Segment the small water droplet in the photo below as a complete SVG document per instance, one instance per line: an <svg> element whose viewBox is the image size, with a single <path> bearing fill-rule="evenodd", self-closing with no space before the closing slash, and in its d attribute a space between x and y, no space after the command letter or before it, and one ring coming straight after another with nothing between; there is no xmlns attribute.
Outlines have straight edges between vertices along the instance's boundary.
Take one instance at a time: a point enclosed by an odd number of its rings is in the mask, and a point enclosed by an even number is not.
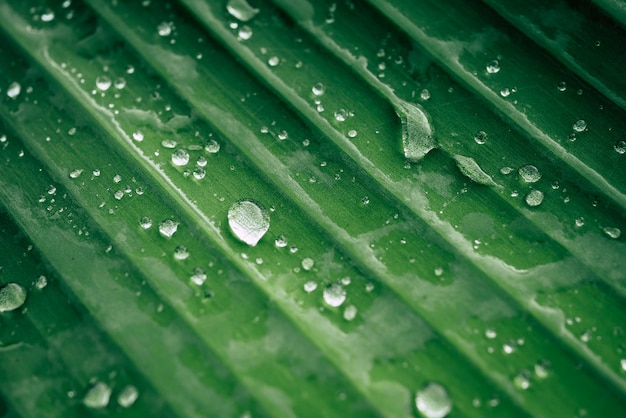
<svg viewBox="0 0 626 418"><path fill-rule="evenodd" d="M49 22L53 21L55 17L55 12L50 9L48 9L42 13L40 18L42 22Z"/></svg>
<svg viewBox="0 0 626 418"><path fill-rule="evenodd" d="M614 149L618 154L625 154L626 152L626 141L620 140L615 144Z"/></svg>
<svg viewBox="0 0 626 418"><path fill-rule="evenodd" d="M158 34L162 37L166 37L170 35L172 31L172 27L171 23L167 22L161 22L157 27Z"/></svg>
<svg viewBox="0 0 626 418"><path fill-rule="evenodd" d="M564 81L562 81L557 84L557 89L562 92L566 90L567 88L566 82Z"/></svg>
<svg viewBox="0 0 626 418"><path fill-rule="evenodd" d="M429 90L427 89L423 89L420 93L420 98L425 101L430 99L431 98L431 94Z"/></svg>
<svg viewBox="0 0 626 418"><path fill-rule="evenodd" d="M141 227L144 229L148 229L151 228L152 224L152 220L151 218L146 216L147 217L142 217L139 222Z"/></svg>
<svg viewBox="0 0 626 418"><path fill-rule="evenodd" d="M304 258L301 263L302 268L306 271L310 271L313 267L314 265L314 261L312 258L306 257L308 258Z"/></svg>
<svg viewBox="0 0 626 418"><path fill-rule="evenodd" d="M195 284L199 286L203 284L206 280L207 276L203 269L199 268L195 268L193 271L191 277L190 275L190 280Z"/></svg>
<svg viewBox="0 0 626 418"><path fill-rule="evenodd" d="M190 254L186 247L184 245L180 245L175 248L174 253L174 258L177 260L184 260L188 258Z"/></svg>
<svg viewBox="0 0 626 418"><path fill-rule="evenodd" d="M268 59L268 64L270 67L274 67L278 66L280 62L280 58L276 56L273 56Z"/></svg>
<svg viewBox="0 0 626 418"><path fill-rule="evenodd" d="M139 393L136 387L132 385L127 385L119 394L117 398L117 403L124 408L128 408L133 405L138 398Z"/></svg>
<svg viewBox="0 0 626 418"><path fill-rule="evenodd" d="M348 133L348 137L353 138L355 138L357 135L357 131L355 130L349 130Z"/></svg>
<svg viewBox="0 0 626 418"><path fill-rule="evenodd" d="M83 399L83 404L90 408L96 409L100 409L104 408L108 405L112 390L106 383L102 382L98 382L90 388Z"/></svg>
<svg viewBox="0 0 626 418"><path fill-rule="evenodd" d="M69 174L70 178L75 179L79 177L82 174L83 170L84 169L75 169L77 170L72 170Z"/></svg>
<svg viewBox="0 0 626 418"><path fill-rule="evenodd" d="M253 31L251 27L247 25L244 25L239 29L238 34L238 38L242 40L247 40L251 38L253 34Z"/></svg>
<svg viewBox="0 0 626 418"><path fill-rule="evenodd" d="M282 235L275 239L275 246L279 248L283 248L287 246L288 244L287 239Z"/></svg>
<svg viewBox="0 0 626 418"><path fill-rule="evenodd" d="M27 291L23 287L16 283L8 283L0 289L0 312L4 312L11 311L15 310L21 307L25 302L27 295Z"/></svg>
<svg viewBox="0 0 626 418"><path fill-rule="evenodd" d="M484 131L477 131L474 137L474 141L478 144L480 145L485 144L486 140L487 142L488 134Z"/></svg>
<svg viewBox="0 0 626 418"><path fill-rule="evenodd" d="M550 362L546 360L542 360L535 364L534 369L535 375L540 379L544 379L548 377L551 366Z"/></svg>
<svg viewBox="0 0 626 418"><path fill-rule="evenodd" d="M17 82L12 82L9 86L7 90L7 96L12 99L15 99L21 92L21 85Z"/></svg>
<svg viewBox="0 0 626 418"><path fill-rule="evenodd" d="M511 94L511 90L509 88L505 88L499 91L501 96L506 98L507 97Z"/></svg>
<svg viewBox="0 0 626 418"><path fill-rule="evenodd" d="M40 275L36 280L35 283L35 287L40 290L45 288L46 287L48 283L47 279L44 275Z"/></svg>
<svg viewBox="0 0 626 418"><path fill-rule="evenodd" d="M415 399L415 403L418 410L425 418L442 418L448 415L452 410L453 405L449 395L445 387L438 383L434 382L428 382L422 389L417 392Z"/></svg>
<svg viewBox="0 0 626 418"><path fill-rule="evenodd" d="M529 183L535 183L541 179L542 175L538 169L533 165L526 165L518 168L518 173L524 182Z"/></svg>
<svg viewBox="0 0 626 418"><path fill-rule="evenodd" d="M132 136L135 141L139 142L143 141L144 137L144 135L141 131L137 131L133 133Z"/></svg>
<svg viewBox="0 0 626 418"><path fill-rule="evenodd" d="M520 372L514 377L513 382L515 386L519 389L523 390L527 390L529 388L531 384L530 379L531 375L530 374L527 370L523 370Z"/></svg>
<svg viewBox="0 0 626 418"><path fill-rule="evenodd" d="M494 74L499 72L501 68L498 60L491 60L486 66L486 71L490 74Z"/></svg>
<svg viewBox="0 0 626 418"><path fill-rule="evenodd" d="M604 227L603 230L604 233L611 238L616 239L620 237L621 235L621 231L619 228L613 227Z"/></svg>
<svg viewBox="0 0 626 418"><path fill-rule="evenodd" d="M495 330L490 328L485 330L485 334L486 338L491 339L495 339L497 336L497 334Z"/></svg>
<svg viewBox="0 0 626 418"><path fill-rule="evenodd" d="M307 281L303 286L304 290L306 293L310 293L317 289L317 283L314 281Z"/></svg>
<svg viewBox="0 0 626 418"><path fill-rule="evenodd" d="M334 117L337 121L342 122L346 120L347 116L347 112L346 110L341 108L334 112Z"/></svg>
<svg viewBox="0 0 626 418"><path fill-rule="evenodd" d="M115 79L114 83L114 87L119 90L120 90L124 89L126 85L126 81L125 78L121 77L119 77Z"/></svg>
<svg viewBox="0 0 626 418"><path fill-rule="evenodd" d="M476 162L473 158L460 155L454 155L453 157L455 160L457 166L463 175L467 177L471 180L479 184L490 186L495 186L496 184L493 180Z"/></svg>
<svg viewBox="0 0 626 418"><path fill-rule="evenodd" d="M182 149L177 149L172 155L171 159L173 164L177 166L184 166L188 164L190 158L189 154L186 150Z"/></svg>
<svg viewBox="0 0 626 418"><path fill-rule="evenodd" d="M544 193L542 191L538 190L532 190L526 195L525 200L526 204L531 207L535 207L540 205L543 201L544 197Z"/></svg>
<svg viewBox="0 0 626 418"><path fill-rule="evenodd" d="M516 349L515 343L513 340L509 340L503 344L502 348L504 353L507 354L512 354Z"/></svg>
<svg viewBox="0 0 626 418"><path fill-rule="evenodd" d="M233 204L228 211L228 222L233 235L241 241L251 246L255 246L268 230L270 225L270 220L269 213L258 204L250 200L243 199Z"/></svg>
<svg viewBox="0 0 626 418"><path fill-rule="evenodd" d="M329 285L325 288L323 292L323 296L324 302L328 305L332 307L339 307L346 299L346 292L342 285L334 283Z"/></svg>
<svg viewBox="0 0 626 418"><path fill-rule="evenodd" d="M504 175L506 175L510 174L513 170L513 168L507 166L503 166L505 167L500 168L500 173Z"/></svg>
<svg viewBox="0 0 626 418"><path fill-rule="evenodd" d="M250 20L259 13L260 10L253 7L248 4L247 0L228 0L226 7L228 13L236 19L242 22L246 22Z"/></svg>
<svg viewBox="0 0 626 418"><path fill-rule="evenodd" d="M108 90L110 87L112 83L109 77L105 75L101 75L96 78L96 86L99 90L104 91Z"/></svg>
<svg viewBox="0 0 626 418"><path fill-rule="evenodd" d="M179 223L172 220L168 219L163 221L159 224L159 231L161 235L167 238L171 238L177 230Z"/></svg>
<svg viewBox="0 0 626 418"><path fill-rule="evenodd" d="M575 122L572 127L574 131L578 132L582 132L586 130L587 129L587 125L585 121L581 119Z"/></svg>
<svg viewBox="0 0 626 418"><path fill-rule="evenodd" d="M621 359L620 362L620 366L622 370L622 371L626 372L626 359Z"/></svg>
<svg viewBox="0 0 626 418"><path fill-rule="evenodd" d="M316 96L320 96L324 94L326 89L325 85L323 83L319 82L312 86L312 93Z"/></svg>
<svg viewBox="0 0 626 418"><path fill-rule="evenodd" d="M345 309L343 315L344 319L348 321L350 321L354 320L356 316L358 311L356 307L353 305L348 305Z"/></svg>
<svg viewBox="0 0 626 418"><path fill-rule="evenodd" d="M277 138L282 141L287 139L289 136L287 131L283 130L282 130L277 134Z"/></svg>
<svg viewBox="0 0 626 418"><path fill-rule="evenodd" d="M585 219L582 217L580 217L575 219L575 223L576 227L580 227L584 226L585 222Z"/></svg>

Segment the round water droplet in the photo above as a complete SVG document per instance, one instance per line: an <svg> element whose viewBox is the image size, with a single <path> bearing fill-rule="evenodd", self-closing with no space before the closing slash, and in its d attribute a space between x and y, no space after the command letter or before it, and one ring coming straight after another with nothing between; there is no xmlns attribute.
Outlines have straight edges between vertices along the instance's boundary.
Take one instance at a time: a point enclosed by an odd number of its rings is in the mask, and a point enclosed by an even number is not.
<svg viewBox="0 0 626 418"><path fill-rule="evenodd" d="M314 281L307 281L304 285L303 287L305 291L305 292L310 293L317 289L317 283Z"/></svg>
<svg viewBox="0 0 626 418"><path fill-rule="evenodd" d="M307 257L302 260L301 265L304 270L309 271L313 268L314 264L314 260L311 258Z"/></svg>
<svg viewBox="0 0 626 418"><path fill-rule="evenodd" d="M604 227L603 230L604 233L611 238L616 239L620 237L621 235L621 231L619 228L613 227Z"/></svg>
<svg viewBox="0 0 626 418"><path fill-rule="evenodd" d="M144 229L148 229L151 228L152 224L152 219L149 217L142 217L139 222L141 227Z"/></svg>
<svg viewBox="0 0 626 418"><path fill-rule="evenodd" d="M172 27L170 23L166 22L161 22L157 27L158 34L163 37L169 36L170 35L172 31Z"/></svg>
<svg viewBox="0 0 626 418"><path fill-rule="evenodd" d="M132 385L128 385L120 392L117 398L117 403L124 408L128 408L134 404L138 397L139 393L136 387Z"/></svg>
<svg viewBox="0 0 626 418"><path fill-rule="evenodd" d="M193 283L199 286L203 284L206 281L207 277L206 273L200 268L195 268L192 273L191 277L190 278Z"/></svg>
<svg viewBox="0 0 626 418"><path fill-rule="evenodd" d="M259 9L254 8L248 4L247 0L229 0L227 3L226 8L229 14L239 21L245 22L251 20L255 15L259 13Z"/></svg>
<svg viewBox="0 0 626 418"><path fill-rule="evenodd" d="M126 81L125 78L121 77L119 77L115 79L114 83L114 87L119 90L124 89L126 85Z"/></svg>
<svg viewBox="0 0 626 418"><path fill-rule="evenodd" d="M620 362L620 366L622 370L622 371L626 372L626 359L621 359Z"/></svg>
<svg viewBox="0 0 626 418"><path fill-rule="evenodd" d="M562 81L557 84L557 89L562 92L566 90L567 88L566 82L564 81Z"/></svg>
<svg viewBox="0 0 626 418"><path fill-rule="evenodd" d="M272 67L276 67L280 62L280 58L276 56L273 56L268 59L268 65Z"/></svg>
<svg viewBox="0 0 626 418"><path fill-rule="evenodd" d="M132 136L135 141L139 142L143 141L144 137L144 135L141 131L137 131L133 133Z"/></svg>
<svg viewBox="0 0 626 418"><path fill-rule="evenodd" d="M99 90L104 91L108 90L110 87L112 83L109 77L105 75L102 75L96 78L96 86Z"/></svg>
<svg viewBox="0 0 626 418"><path fill-rule="evenodd" d="M423 89L420 93L420 98L425 101L430 99L431 98L431 94L429 90L427 89Z"/></svg>
<svg viewBox="0 0 626 418"><path fill-rule="evenodd" d="M506 354L510 354L514 352L515 352L516 348L515 343L513 340L509 340L503 344L502 348L504 353Z"/></svg>
<svg viewBox="0 0 626 418"><path fill-rule="evenodd" d="M21 85L17 82L12 82L9 86L7 90L7 96L12 99L15 99L21 92Z"/></svg>
<svg viewBox="0 0 626 418"><path fill-rule="evenodd" d="M244 25L239 29L238 34L238 38L242 40L247 40L251 38L253 34L253 31L251 27L246 25Z"/></svg>
<svg viewBox="0 0 626 418"><path fill-rule="evenodd" d="M325 85L323 83L319 82L312 86L312 93L316 96L320 96L324 94L326 89Z"/></svg>
<svg viewBox="0 0 626 418"><path fill-rule="evenodd" d="M83 404L90 408L96 409L100 409L104 408L108 405L110 398L112 390L106 383L102 382L98 382L88 391L83 399Z"/></svg>
<svg viewBox="0 0 626 418"><path fill-rule="evenodd" d="M535 375L540 379L544 379L548 377L549 375L549 371L551 366L549 361L545 360L542 360L535 364L534 369Z"/></svg>
<svg viewBox="0 0 626 418"><path fill-rule="evenodd" d="M348 133L348 137L353 138L355 138L357 135L358 134L356 130L349 130Z"/></svg>
<svg viewBox="0 0 626 418"><path fill-rule="evenodd" d="M498 60L491 60L486 66L486 71L490 74L494 74L499 72L500 70L500 65Z"/></svg>
<svg viewBox="0 0 626 418"><path fill-rule="evenodd" d="M175 248L174 253L174 258L177 260L184 260L188 258L190 254L186 247L184 245L180 245Z"/></svg>
<svg viewBox="0 0 626 418"><path fill-rule="evenodd" d="M526 195L525 200L526 204L531 207L535 207L540 205L543 201L544 197L544 193L538 190L532 190Z"/></svg>
<svg viewBox="0 0 626 418"><path fill-rule="evenodd" d="M441 384L434 382L428 382L416 395L415 402L418 410L425 418L442 418L448 415L452 409L452 402L446 389Z"/></svg>
<svg viewBox="0 0 626 418"><path fill-rule="evenodd" d="M619 154L625 154L626 152L626 141L621 140L617 142L614 147L615 151Z"/></svg>
<svg viewBox="0 0 626 418"><path fill-rule="evenodd" d="M204 168L200 167L196 167L193 171L193 175L195 179L200 180L204 178L206 174L206 170Z"/></svg>
<svg viewBox="0 0 626 418"><path fill-rule="evenodd" d="M270 218L268 212L258 204L250 200L243 199L237 202L232 205L228 212L228 220L229 226L234 236L243 242L251 246L255 246L268 230L270 225Z"/></svg>
<svg viewBox="0 0 626 418"><path fill-rule="evenodd" d="M587 125L585 121L581 119L575 122L572 127L574 131L578 132L582 132L586 130L587 129Z"/></svg>
<svg viewBox="0 0 626 418"><path fill-rule="evenodd" d="M179 223L174 221L170 219L166 219L168 220L165 220L159 224L159 231L163 237L171 238L177 230Z"/></svg>
<svg viewBox="0 0 626 418"><path fill-rule="evenodd" d="M345 309L343 315L344 319L348 321L350 321L354 320L357 314L357 308L353 305L348 305Z"/></svg>
<svg viewBox="0 0 626 418"><path fill-rule="evenodd" d="M173 164L177 166L184 166L188 164L190 158L189 154L186 150L182 149L177 149L172 155L171 159Z"/></svg>
<svg viewBox="0 0 626 418"><path fill-rule="evenodd" d="M278 139L282 141L282 140L286 140L289 136L287 131L283 130L281 130L277 135Z"/></svg>
<svg viewBox="0 0 626 418"><path fill-rule="evenodd" d="M279 248L283 248L287 246L288 244L287 238L282 235L275 239L275 246Z"/></svg>
<svg viewBox="0 0 626 418"><path fill-rule="evenodd" d="M483 144L487 141L488 135L486 132L482 131L478 131L475 135L474 137L474 141L478 144L482 145Z"/></svg>
<svg viewBox="0 0 626 418"><path fill-rule="evenodd" d="M518 173L524 182L529 183L535 183L541 179L542 175L538 169L533 165L526 165L519 168Z"/></svg>
<svg viewBox="0 0 626 418"><path fill-rule="evenodd" d="M325 303L332 307L339 307L346 299L346 292L342 285L337 283L333 283L326 287L323 292L323 298Z"/></svg>
<svg viewBox="0 0 626 418"><path fill-rule="evenodd" d="M497 334L495 330L490 328L485 330L485 334L486 338L491 339L495 339L497 336Z"/></svg>
<svg viewBox="0 0 626 418"><path fill-rule="evenodd" d="M342 122L346 120L347 114L346 110L344 109L337 109L339 110L335 111L334 116L337 121Z"/></svg>
<svg viewBox="0 0 626 418"><path fill-rule="evenodd" d="M21 307L25 302L27 295L27 291L23 287L16 283L9 283L0 289L0 312L12 311L17 309Z"/></svg>
<svg viewBox="0 0 626 418"><path fill-rule="evenodd" d="M527 390L530 386L531 382L530 381L530 374L527 370L523 370L514 377L513 382L515 386L519 389L523 390Z"/></svg>
<svg viewBox="0 0 626 418"><path fill-rule="evenodd" d="M220 144L214 140L212 139L208 141L208 142L205 146L205 150L210 153L215 153L219 152L220 148Z"/></svg>

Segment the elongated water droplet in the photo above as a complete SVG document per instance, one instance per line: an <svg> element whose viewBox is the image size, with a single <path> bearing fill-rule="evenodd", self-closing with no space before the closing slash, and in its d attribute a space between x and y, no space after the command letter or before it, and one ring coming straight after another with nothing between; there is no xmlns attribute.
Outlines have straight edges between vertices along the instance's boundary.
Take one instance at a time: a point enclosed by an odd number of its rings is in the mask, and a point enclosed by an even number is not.
<svg viewBox="0 0 626 418"><path fill-rule="evenodd" d="M346 291L341 285L337 283L333 283L326 287L323 292L323 298L326 304L332 307L339 307L345 301L346 297Z"/></svg>
<svg viewBox="0 0 626 418"><path fill-rule="evenodd" d="M424 110L420 106L408 102L400 101L395 109L401 121L402 127L402 140L404 155L407 160L411 162L417 162L423 158L427 153L437 147L433 135L433 130L428 117Z"/></svg>
<svg viewBox="0 0 626 418"><path fill-rule="evenodd" d="M269 213L258 204L250 200L243 199L237 202L232 205L228 212L228 220L230 228L235 237L247 244L251 246L255 246L268 230L270 225Z"/></svg>
<svg viewBox="0 0 626 418"><path fill-rule="evenodd" d="M132 385L128 385L120 392L117 398L117 403L124 408L128 408L134 404L138 397L139 393L136 387Z"/></svg>
<svg viewBox="0 0 626 418"><path fill-rule="evenodd" d="M524 182L529 183L535 183L541 179L542 175L538 169L533 165L526 165L518 168L518 173Z"/></svg>
<svg viewBox="0 0 626 418"><path fill-rule="evenodd" d="M98 382L88 391L83 399L83 404L90 408L96 409L100 409L104 408L108 405L110 398L112 390L106 383L102 382Z"/></svg>
<svg viewBox="0 0 626 418"><path fill-rule="evenodd" d="M603 230L604 233L608 236L614 239L616 239L620 237L621 235L621 231L619 228L611 227L604 227Z"/></svg>
<svg viewBox="0 0 626 418"><path fill-rule="evenodd" d="M434 382L428 382L421 390L417 392L415 401L418 411L427 418L442 418L448 415L452 409L452 402L446 389L441 384Z"/></svg>
<svg viewBox="0 0 626 418"><path fill-rule="evenodd" d="M25 302L27 295L27 291L23 287L16 283L9 283L0 289L0 312L12 311L17 309L21 307Z"/></svg>
<svg viewBox="0 0 626 418"><path fill-rule="evenodd" d="M250 20L259 13L259 9L250 6L246 0L228 0L226 7L228 13L239 21L246 22Z"/></svg>
<svg viewBox="0 0 626 418"><path fill-rule="evenodd" d="M485 172L482 169L476 162L473 158L459 155L455 155L454 158L457 166L463 175L464 175L473 181L477 183L489 186L495 186L496 184L491 177Z"/></svg>
<svg viewBox="0 0 626 418"><path fill-rule="evenodd" d="M174 221L170 219L166 219L168 220L165 220L159 224L159 231L163 237L171 238L177 230L179 223Z"/></svg>

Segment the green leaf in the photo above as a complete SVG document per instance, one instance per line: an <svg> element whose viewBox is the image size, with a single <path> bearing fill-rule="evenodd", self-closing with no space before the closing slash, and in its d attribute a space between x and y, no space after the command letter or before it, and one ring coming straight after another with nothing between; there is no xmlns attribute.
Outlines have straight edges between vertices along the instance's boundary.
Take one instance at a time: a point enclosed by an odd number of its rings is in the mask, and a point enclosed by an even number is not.
<svg viewBox="0 0 626 418"><path fill-rule="evenodd" d="M0 194L3 260L0 267L0 416L389 416L619 416L626 408L625 266L626 191L624 93L619 39L624 36L616 3L596 2L604 11L569 1L551 7L503 2L372 0L368 3L251 0L154 2L1 2Z"/></svg>

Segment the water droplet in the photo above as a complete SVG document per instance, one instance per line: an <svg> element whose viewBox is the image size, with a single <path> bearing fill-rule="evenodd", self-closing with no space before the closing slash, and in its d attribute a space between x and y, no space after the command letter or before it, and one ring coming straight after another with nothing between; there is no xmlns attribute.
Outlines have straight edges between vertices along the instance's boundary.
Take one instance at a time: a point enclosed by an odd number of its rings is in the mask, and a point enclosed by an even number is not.
<svg viewBox="0 0 626 418"><path fill-rule="evenodd" d="M283 248L287 246L288 244L286 237L285 237L282 235L275 239L275 246L279 248Z"/></svg>
<svg viewBox="0 0 626 418"><path fill-rule="evenodd" d="M524 182L529 183L535 183L541 179L542 175L538 169L533 165L526 165L519 168L518 173Z"/></svg>
<svg viewBox="0 0 626 418"><path fill-rule="evenodd" d="M402 127L402 140L404 156L409 162L416 162L420 160L430 151L437 147L433 137L433 130L427 114L418 105L407 102L401 101L395 109L401 121Z"/></svg>
<svg viewBox="0 0 626 418"><path fill-rule="evenodd" d="M282 130L277 134L277 138L282 141L282 140L286 140L289 136L288 137L288 132L284 130Z"/></svg>
<svg viewBox="0 0 626 418"><path fill-rule="evenodd" d="M525 200L526 204L531 207L535 207L540 205L543 201L544 197L544 193L542 191L538 190L532 190L526 195Z"/></svg>
<svg viewBox="0 0 626 418"><path fill-rule="evenodd" d="M614 147L615 151L620 154L625 154L626 152L626 141L621 140L617 142Z"/></svg>
<svg viewBox="0 0 626 418"><path fill-rule="evenodd" d="M582 217L580 217L575 219L575 225L576 227L580 227L584 226L585 222L585 219Z"/></svg>
<svg viewBox="0 0 626 418"><path fill-rule="evenodd" d="M220 145L216 140L212 139L204 146L205 151L212 154L218 153L220 149Z"/></svg>
<svg viewBox="0 0 626 418"><path fill-rule="evenodd" d="M17 82L12 82L9 86L7 90L7 96L12 99L15 99L21 92L21 85Z"/></svg>
<svg viewBox="0 0 626 418"><path fill-rule="evenodd" d="M125 78L121 77L119 77L115 79L114 83L114 87L119 90L124 89L126 85L126 81Z"/></svg>
<svg viewBox="0 0 626 418"><path fill-rule="evenodd" d="M507 97L511 94L511 90L509 88L505 88L499 91L501 96L506 98Z"/></svg>
<svg viewBox="0 0 626 418"><path fill-rule="evenodd" d="M319 82L312 86L312 93L316 96L320 96L324 94L326 89L325 85L323 83Z"/></svg>
<svg viewBox="0 0 626 418"><path fill-rule="evenodd" d="M239 39L243 40L247 40L251 38L253 34L253 31L251 27L246 25L244 25L239 29L238 34Z"/></svg>
<svg viewBox="0 0 626 418"><path fill-rule="evenodd" d="M503 344L502 348L504 353L506 354L510 354L516 351L515 343L513 340L509 340Z"/></svg>
<svg viewBox="0 0 626 418"><path fill-rule="evenodd" d="M621 235L621 231L619 228L613 227L604 227L603 230L604 233L611 238L616 239L620 237Z"/></svg>
<svg viewBox="0 0 626 418"><path fill-rule="evenodd" d="M144 229L148 229L151 228L152 224L152 220L151 218L146 216L147 217L142 217L139 222L141 227Z"/></svg>
<svg viewBox="0 0 626 418"><path fill-rule="evenodd" d="M75 169L77 170L73 170L69 173L69 177L73 179L75 179L79 177L82 174L83 170L84 169Z"/></svg>
<svg viewBox="0 0 626 418"><path fill-rule="evenodd" d="M186 150L182 149L177 149L172 155L171 159L173 164L177 166L184 166L188 164L190 158L189 154Z"/></svg>
<svg viewBox="0 0 626 418"><path fill-rule="evenodd" d="M425 101L430 99L431 98L431 94L428 89L423 89L420 93L420 98Z"/></svg>
<svg viewBox="0 0 626 418"><path fill-rule="evenodd" d="M334 283L329 285L324 289L323 294L323 298L325 303L332 307L339 307L346 299L346 292L342 285Z"/></svg>
<svg viewBox="0 0 626 418"><path fill-rule="evenodd" d="M420 390L416 393L415 403L419 412L426 418L442 418L448 415L452 409L452 402L448 393L444 386L435 382L429 382Z"/></svg>
<svg viewBox="0 0 626 418"><path fill-rule="evenodd" d="M626 372L626 359L621 359L620 362L620 366L622 370Z"/></svg>
<svg viewBox="0 0 626 418"><path fill-rule="evenodd" d="M158 34L163 37L169 36L170 35L172 31L172 27L171 23L167 22L161 22L157 27Z"/></svg>
<svg viewBox="0 0 626 418"><path fill-rule="evenodd" d="M269 213L258 204L250 200L240 200L232 205L228 212L228 222L231 230L235 237L247 244L254 247L265 234L269 228L270 224Z"/></svg>
<svg viewBox="0 0 626 418"><path fill-rule="evenodd" d="M179 223L174 221L170 219L166 219L168 220L165 220L159 224L159 231L161 235L167 238L171 238L177 230Z"/></svg>
<svg viewBox="0 0 626 418"><path fill-rule="evenodd" d="M337 121L342 122L346 120L347 114L346 110L344 109L338 109L338 110L334 112L334 117Z"/></svg>
<svg viewBox="0 0 626 418"><path fill-rule="evenodd" d="M268 65L272 67L276 67L280 62L280 61L279 57L275 56L273 56L268 59Z"/></svg>
<svg viewBox="0 0 626 418"><path fill-rule="evenodd" d="M485 334L486 338L491 339L495 339L497 336L497 334L495 330L490 328L485 330Z"/></svg>
<svg viewBox="0 0 626 418"><path fill-rule="evenodd" d="M116 183L120 183L122 179L122 177L118 174L117 174L113 177L113 181Z"/></svg>
<svg viewBox="0 0 626 418"><path fill-rule="evenodd" d="M557 89L562 92L566 90L567 86L565 81L562 81L557 84Z"/></svg>
<svg viewBox="0 0 626 418"><path fill-rule="evenodd" d="M139 142L143 141L144 137L144 135L141 131L137 131L133 133L132 136L135 141Z"/></svg>
<svg viewBox="0 0 626 418"><path fill-rule="evenodd" d="M190 280L195 284L199 286L203 284L206 281L207 277L206 273L200 268L195 268L192 273Z"/></svg>
<svg viewBox="0 0 626 418"><path fill-rule="evenodd" d="M572 127L574 131L578 132L582 132L586 130L587 129L587 125L585 121L581 119L575 122Z"/></svg>
<svg viewBox="0 0 626 418"><path fill-rule="evenodd" d="M463 175L467 177L471 180L479 184L490 186L495 186L496 184L491 177L485 172L482 169L476 162L473 158L459 155L454 155L453 157L455 160L457 166Z"/></svg>
<svg viewBox="0 0 626 418"><path fill-rule="evenodd" d="M35 282L35 287L40 290L45 288L46 287L48 283L47 279L44 275L40 275Z"/></svg>
<svg viewBox="0 0 626 418"><path fill-rule="evenodd" d="M357 131L355 130L349 130L348 133L348 137L353 138L355 138L357 135Z"/></svg>
<svg viewBox="0 0 626 418"><path fill-rule="evenodd" d="M544 379L548 377L549 375L549 371L551 366L549 361L545 360L542 360L535 364L534 369L535 375L540 379Z"/></svg>
<svg viewBox="0 0 626 418"><path fill-rule="evenodd" d="M132 385L128 385L120 392L117 398L117 403L124 408L128 408L134 404L138 397L139 393L136 387Z"/></svg>
<svg viewBox="0 0 626 418"><path fill-rule="evenodd" d="M485 143L488 137L488 135L486 132L482 131L479 131L475 134L474 139L474 140L476 143L481 145Z"/></svg>
<svg viewBox="0 0 626 418"><path fill-rule="evenodd" d="M102 382L97 382L94 386L90 388L83 399L83 404L90 408L96 409L100 409L104 408L108 405L112 390L106 383Z"/></svg>
<svg viewBox="0 0 626 418"><path fill-rule="evenodd" d="M177 260L184 260L188 258L190 254L186 247L184 245L180 245L175 248L174 253L174 258Z"/></svg>
<svg viewBox="0 0 626 418"><path fill-rule="evenodd" d="M304 270L309 271L313 268L314 264L314 260L311 258L307 257L302 260L301 265Z"/></svg>
<svg viewBox="0 0 626 418"><path fill-rule="evenodd" d="M500 173L504 175L506 175L510 174L513 170L513 168L507 166L503 166L505 167L500 168Z"/></svg>
<svg viewBox="0 0 626 418"><path fill-rule="evenodd" d="M125 193L121 190L117 190L114 194L115 199L120 200L123 198L124 194Z"/></svg>
<svg viewBox="0 0 626 418"><path fill-rule="evenodd" d="M55 17L55 13L51 9L47 9L44 13L42 13L40 18L42 22L49 22L53 21Z"/></svg>
<svg viewBox="0 0 626 418"><path fill-rule="evenodd" d="M348 321L350 321L354 320L356 316L358 311L356 307L353 305L348 305L345 309L343 315L344 319Z"/></svg>
<svg viewBox="0 0 626 418"><path fill-rule="evenodd" d="M17 309L21 307L25 302L27 295L27 291L23 287L16 283L9 283L0 289L0 312L12 311Z"/></svg>
<svg viewBox="0 0 626 418"><path fill-rule="evenodd" d="M112 83L109 77L105 75L101 75L96 78L96 86L99 90L104 91L108 90L110 87Z"/></svg>
<svg viewBox="0 0 626 418"><path fill-rule="evenodd" d="M239 21L246 22L250 20L259 13L260 10L250 6L246 0L228 0L226 7L228 13Z"/></svg>
<svg viewBox="0 0 626 418"><path fill-rule="evenodd" d="M490 74L494 74L499 72L500 70L500 65L498 60L491 60L486 66L486 71Z"/></svg>
<svg viewBox="0 0 626 418"><path fill-rule="evenodd" d="M520 372L514 377L513 382L515 386L519 389L523 390L527 390L530 386L530 377L531 377L530 373L526 370L523 370Z"/></svg>
<svg viewBox="0 0 626 418"><path fill-rule="evenodd" d="M195 179L200 180L204 178L206 174L206 170L204 168L200 167L196 167L193 171L193 175Z"/></svg>
<svg viewBox="0 0 626 418"><path fill-rule="evenodd" d="M317 283L314 281L307 281L304 285L303 287L306 293L310 293L317 289Z"/></svg>

